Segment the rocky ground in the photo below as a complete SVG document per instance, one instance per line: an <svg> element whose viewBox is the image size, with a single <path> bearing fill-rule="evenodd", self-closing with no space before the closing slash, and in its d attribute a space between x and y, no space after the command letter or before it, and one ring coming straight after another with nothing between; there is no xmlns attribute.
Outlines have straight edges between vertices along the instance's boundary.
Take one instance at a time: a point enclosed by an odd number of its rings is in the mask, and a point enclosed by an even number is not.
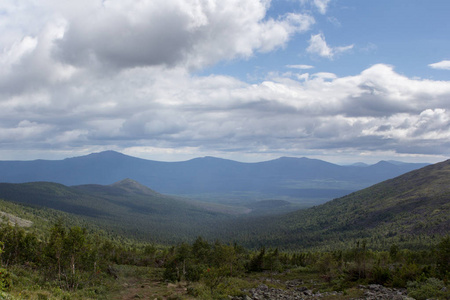
<svg viewBox="0 0 450 300"><path fill-rule="evenodd" d="M0 222L5 221L9 221L13 226L16 225L22 227L31 227L33 223L34 222L28 221L30 220L23 219L11 214L0 211Z"/></svg>
<svg viewBox="0 0 450 300"><path fill-rule="evenodd" d="M250 296L236 297L230 299L235 300L254 300L277 299L283 299L287 300L296 299L314 299L327 298L329 299L336 298L343 295L343 293L335 291L331 292L315 293L311 290L305 287L298 285L299 282L291 281L286 283L286 289L276 288L269 288L267 285L263 284L247 291ZM350 298L354 300L380 300L384 299L388 300L413 300L413 298L407 297L405 289L396 289L388 288L375 284L365 286L361 285L357 287L363 292L363 297L357 298Z"/></svg>

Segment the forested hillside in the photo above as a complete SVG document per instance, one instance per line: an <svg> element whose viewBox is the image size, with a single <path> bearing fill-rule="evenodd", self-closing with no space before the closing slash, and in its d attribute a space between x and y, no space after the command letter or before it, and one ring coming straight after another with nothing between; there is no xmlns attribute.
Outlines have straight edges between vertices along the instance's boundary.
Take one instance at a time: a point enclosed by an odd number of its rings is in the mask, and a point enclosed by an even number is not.
<svg viewBox="0 0 450 300"><path fill-rule="evenodd" d="M198 203L194 204L168 196L160 194L130 179L126 179L111 185L85 185L70 187L55 183L45 182L37 182L18 184L10 184L4 183L0 184L0 199L34 206L54 209L78 216L87 221L95 224L115 233L148 241L164 243L178 242L186 239L191 240L200 235L211 235L211 231L215 224L233 216L225 209L218 205L214 207L208 206L204 208ZM223 210L228 213L219 212Z"/></svg>
<svg viewBox="0 0 450 300"><path fill-rule="evenodd" d="M357 239L365 239L371 247L385 249L391 243L401 244L408 247L419 247L429 244L450 232L450 159L443 162L422 168L332 201L306 210L301 210L282 216L248 219L227 228L223 235L230 239L255 247L263 245L301 249L319 248L326 249L340 248L345 247Z"/></svg>

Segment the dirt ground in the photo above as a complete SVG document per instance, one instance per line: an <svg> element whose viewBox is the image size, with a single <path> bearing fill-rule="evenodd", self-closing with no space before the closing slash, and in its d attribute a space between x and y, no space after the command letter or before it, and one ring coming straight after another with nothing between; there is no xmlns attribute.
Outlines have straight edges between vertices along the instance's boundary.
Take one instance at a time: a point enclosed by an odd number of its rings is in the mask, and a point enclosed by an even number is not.
<svg viewBox="0 0 450 300"><path fill-rule="evenodd" d="M110 299L119 300L144 299L160 300L167 299L194 299L187 294L187 290L186 283L183 282L175 284L165 282L160 279L162 277L158 270L152 268L123 266L116 268L117 274L116 286Z"/></svg>

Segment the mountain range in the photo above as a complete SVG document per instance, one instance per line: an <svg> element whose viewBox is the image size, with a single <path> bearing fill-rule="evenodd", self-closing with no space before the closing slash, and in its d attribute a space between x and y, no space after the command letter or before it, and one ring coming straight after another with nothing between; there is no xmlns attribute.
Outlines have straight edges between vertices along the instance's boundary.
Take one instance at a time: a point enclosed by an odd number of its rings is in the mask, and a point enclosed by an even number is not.
<svg viewBox="0 0 450 300"><path fill-rule="evenodd" d="M317 206L286 213L282 209L290 203L282 200L265 200L241 206L248 211L238 214L238 210L219 204L187 200L161 194L131 179L125 179L109 185L89 184L70 186L50 182L0 183L0 198L12 203L64 212L113 233L149 241L168 243L192 240L199 236L212 240L217 239L241 244L253 248L263 246L293 249L326 249L349 248L349 243L366 240L372 248L386 249L389 245L396 244L412 248L433 243L450 232L450 159L443 162L418 169ZM280 210L278 215L249 214L266 209Z"/></svg>
<svg viewBox="0 0 450 300"><path fill-rule="evenodd" d="M415 169L420 168L428 164L403 163L382 161L373 165L364 165L342 166L315 159L283 157L278 159L256 163L246 163L211 157L196 158L191 160L179 162L164 162L142 159L125 155L114 151L105 151L84 156L57 160L9 161L0 161L0 182L17 183L44 181L59 183L69 186L87 184L95 184L108 185L129 178L154 189L161 193L182 196L205 201L232 204L262 200L286 200L299 203L305 206L311 206L336 198Z"/></svg>

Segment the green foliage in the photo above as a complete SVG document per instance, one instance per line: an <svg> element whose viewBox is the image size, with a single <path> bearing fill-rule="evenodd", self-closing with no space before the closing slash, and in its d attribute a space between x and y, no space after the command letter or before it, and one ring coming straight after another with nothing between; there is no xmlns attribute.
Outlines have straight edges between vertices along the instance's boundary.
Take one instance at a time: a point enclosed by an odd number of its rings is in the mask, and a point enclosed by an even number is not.
<svg viewBox="0 0 450 300"><path fill-rule="evenodd" d="M238 274L243 268L242 263L238 258L242 256L244 250L235 245L226 245L217 241L211 244L200 237L191 245L184 243L171 249L170 254L165 264L164 279L172 282L184 280L195 282L205 278L211 277L211 270L220 269L227 277Z"/></svg>
<svg viewBox="0 0 450 300"><path fill-rule="evenodd" d="M249 272L260 272L264 270L264 259L266 250L265 247L262 247L259 253L254 255L252 259L249 262L246 267L246 270Z"/></svg>
<svg viewBox="0 0 450 300"><path fill-rule="evenodd" d="M34 234L28 233L22 228L18 226L13 226L9 223L4 223L0 225L0 239L3 244L2 249L3 254L1 256L1 260L2 264L7 266L10 264L24 263L27 261L36 261L39 253L38 240Z"/></svg>
<svg viewBox="0 0 450 300"><path fill-rule="evenodd" d="M392 273L388 266L375 266L372 271L371 278L371 283L374 283L384 285L388 285L392 283Z"/></svg>
<svg viewBox="0 0 450 300"><path fill-rule="evenodd" d="M394 262L396 260L398 252L399 252L399 247L395 244L393 244L390 248L390 253L389 251L390 257Z"/></svg>
<svg viewBox="0 0 450 300"><path fill-rule="evenodd" d="M181 280L180 271L176 260L173 259L165 264L165 268L163 276L164 279L168 281L173 282L179 281Z"/></svg>
<svg viewBox="0 0 450 300"><path fill-rule="evenodd" d="M166 265L164 277L166 280L195 282L190 289L190 294L200 298L220 298L231 294L230 282L242 276L247 276L264 272L271 278L291 268L299 267L302 272L312 273L331 289L343 291L358 284L381 284L385 286L406 288L407 282L418 281L423 282L439 273L436 262L440 259L433 245L429 250L411 251L395 246L389 249L395 249L395 255L390 251L374 251L369 248L369 244L364 240L357 242L353 248L326 252L311 252L307 253L283 252L277 249L268 249L263 247L258 251L241 251L239 246L223 244L219 242L210 243L199 237L192 245L182 244L172 248ZM248 273L242 273L243 269Z"/></svg>
<svg viewBox="0 0 450 300"><path fill-rule="evenodd" d="M404 264L401 268L397 268L394 273L393 277L393 281L392 285L395 287L405 287L408 281L414 281L419 277L421 273L419 268L416 263L406 263L408 264Z"/></svg>
<svg viewBox="0 0 450 300"><path fill-rule="evenodd" d="M448 278L450 277L450 236L446 236L446 237L442 239L437 248L437 260L438 270L441 276Z"/></svg>
<svg viewBox="0 0 450 300"><path fill-rule="evenodd" d="M15 298L9 294L2 291L0 291L0 300L15 300Z"/></svg>
<svg viewBox="0 0 450 300"><path fill-rule="evenodd" d="M5 269L4 268L0 268L0 291L8 291L11 287L12 282L11 281L10 273Z"/></svg>
<svg viewBox="0 0 450 300"><path fill-rule="evenodd" d="M412 281L414 282L408 282L407 288L408 290L408 296L412 297L418 300L435 299L447 299L450 297L450 293L446 289L445 285L443 281L435 278L429 278L423 282Z"/></svg>
<svg viewBox="0 0 450 300"><path fill-rule="evenodd" d="M212 297L216 298L216 291L220 285L221 286L226 285L226 279L230 276L229 269L225 266L223 266L218 268L216 267L212 267L207 269L202 279L203 282L209 289Z"/></svg>

